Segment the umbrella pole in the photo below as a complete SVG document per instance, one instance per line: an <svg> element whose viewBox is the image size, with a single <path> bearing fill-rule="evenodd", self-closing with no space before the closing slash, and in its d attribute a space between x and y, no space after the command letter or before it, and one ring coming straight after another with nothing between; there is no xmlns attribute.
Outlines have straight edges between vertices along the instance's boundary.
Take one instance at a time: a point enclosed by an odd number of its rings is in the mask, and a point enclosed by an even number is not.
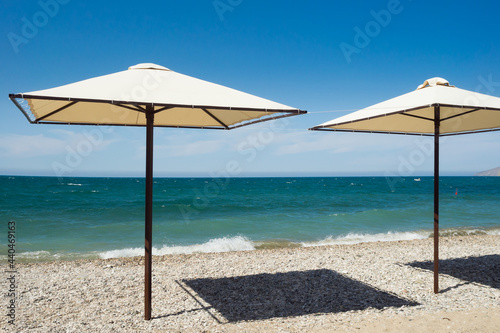
<svg viewBox="0 0 500 333"><path fill-rule="evenodd" d="M148 105L146 108L146 117L147 121L146 132L146 184L145 217L145 292L144 296L145 298L145 320L151 320L151 296L152 290L151 286L152 282L152 222L153 182L153 145L154 123L154 107Z"/></svg>
<svg viewBox="0 0 500 333"><path fill-rule="evenodd" d="M435 126L434 135L434 293L439 293L439 226L439 148L440 126L440 106L434 106L434 122Z"/></svg>

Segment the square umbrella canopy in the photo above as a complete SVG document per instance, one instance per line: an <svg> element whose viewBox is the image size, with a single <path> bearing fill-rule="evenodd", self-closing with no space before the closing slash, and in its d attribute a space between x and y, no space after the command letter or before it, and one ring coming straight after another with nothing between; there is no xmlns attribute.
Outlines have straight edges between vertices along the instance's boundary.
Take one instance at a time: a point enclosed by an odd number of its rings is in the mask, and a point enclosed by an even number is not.
<svg viewBox="0 0 500 333"><path fill-rule="evenodd" d="M438 244L439 238L439 136L446 136L494 131L500 130L500 98L461 89L453 86L445 79L436 77L425 81L416 90L335 119L311 128L309 130L328 131L378 133L429 136L434 136L434 292L438 293L439 248Z"/></svg>
<svg viewBox="0 0 500 333"><path fill-rule="evenodd" d="M181 74L159 65L148 63L143 63L131 67L127 70L82 81L54 88L26 93L8 95L14 104L22 111L30 123L43 124L146 126L146 191L145 224L145 320L151 320L151 273L152 251L152 195L153 173L153 132L155 127L199 128L228 130L260 122L286 117L305 114L305 111L291 107L226 87Z"/></svg>

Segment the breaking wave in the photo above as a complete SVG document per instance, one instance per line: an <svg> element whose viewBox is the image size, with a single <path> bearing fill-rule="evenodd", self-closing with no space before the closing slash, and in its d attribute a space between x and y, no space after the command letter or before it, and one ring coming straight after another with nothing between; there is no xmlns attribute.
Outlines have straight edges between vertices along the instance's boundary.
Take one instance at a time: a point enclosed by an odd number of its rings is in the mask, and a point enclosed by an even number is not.
<svg viewBox="0 0 500 333"><path fill-rule="evenodd" d="M212 239L204 243L189 245L166 245L158 247L153 247L153 255L189 254L198 253L212 253L236 251L248 251L266 249L309 247L335 245L343 245L370 242L404 241L422 239L433 237L433 232L423 230L422 231L402 232L392 232L372 234L350 233L345 235L335 236L329 236L319 240L307 241L296 241L280 239L274 239L259 241L253 241L248 238L243 236L225 237ZM92 252L66 252L54 253L47 251L37 251L18 253L16 255L16 261L23 262L43 262L65 260L94 259L105 259L127 257L144 256L144 247L138 247L136 248L126 248L100 252L96 251ZM496 227L491 229L469 228L456 228L444 229L440 231L440 237L449 237L483 235L500 235L500 228ZM6 259L6 256L0 256L1 260Z"/></svg>
<svg viewBox="0 0 500 333"><path fill-rule="evenodd" d="M183 254L200 253L210 253L236 251L244 251L255 250L254 243L247 238L239 236L229 238L228 237L212 239L207 242L202 244L198 244L182 246L165 246L158 248L153 246L153 255ZM144 248L128 248L124 249L108 251L99 253L100 258L105 259L112 258L125 257L140 256L144 255Z"/></svg>

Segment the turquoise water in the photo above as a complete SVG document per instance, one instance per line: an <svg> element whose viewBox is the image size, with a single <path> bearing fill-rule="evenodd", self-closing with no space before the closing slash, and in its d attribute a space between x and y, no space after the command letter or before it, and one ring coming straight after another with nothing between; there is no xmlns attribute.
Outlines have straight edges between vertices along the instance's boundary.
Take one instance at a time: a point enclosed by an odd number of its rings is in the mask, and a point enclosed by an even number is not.
<svg viewBox="0 0 500 333"><path fill-rule="evenodd" d="M383 177L341 178L191 178L157 178L154 185L153 224L153 243L156 254L250 250L267 247L310 246L328 244L425 238L431 236L433 224L433 177L421 177L420 182L410 178L387 179ZM102 258L143 255L144 239L144 179L128 178L66 178L1 176L0 181L0 230L2 235L7 235L7 222L16 221L16 243L17 259L27 261ZM440 226L444 235L484 233L500 234L500 177L440 177ZM2 236L0 243L7 254L6 236Z"/></svg>

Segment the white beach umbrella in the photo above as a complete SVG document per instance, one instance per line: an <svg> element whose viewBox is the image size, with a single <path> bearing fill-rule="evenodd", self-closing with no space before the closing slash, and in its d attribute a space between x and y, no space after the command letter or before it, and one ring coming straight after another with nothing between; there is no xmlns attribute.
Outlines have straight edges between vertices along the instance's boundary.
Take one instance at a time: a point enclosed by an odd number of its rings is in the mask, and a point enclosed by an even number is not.
<svg viewBox="0 0 500 333"><path fill-rule="evenodd" d="M152 201L153 167L153 127L164 127L220 129L227 130L259 122L307 113L301 110L248 94L226 87L184 75L155 64L144 63L131 67L127 70L50 89L18 94L9 94L11 99L31 123L48 124L146 126L146 191L145 236L145 319L151 319L151 262L152 240Z"/></svg>
<svg viewBox="0 0 500 333"><path fill-rule="evenodd" d="M439 137L455 135L477 133L500 130L500 98L465 90L452 86L444 78L433 78L426 81L414 91L391 99L313 127L311 130L398 134L409 135L434 136L434 292L439 293L438 281L439 259L438 251L439 213Z"/></svg>

